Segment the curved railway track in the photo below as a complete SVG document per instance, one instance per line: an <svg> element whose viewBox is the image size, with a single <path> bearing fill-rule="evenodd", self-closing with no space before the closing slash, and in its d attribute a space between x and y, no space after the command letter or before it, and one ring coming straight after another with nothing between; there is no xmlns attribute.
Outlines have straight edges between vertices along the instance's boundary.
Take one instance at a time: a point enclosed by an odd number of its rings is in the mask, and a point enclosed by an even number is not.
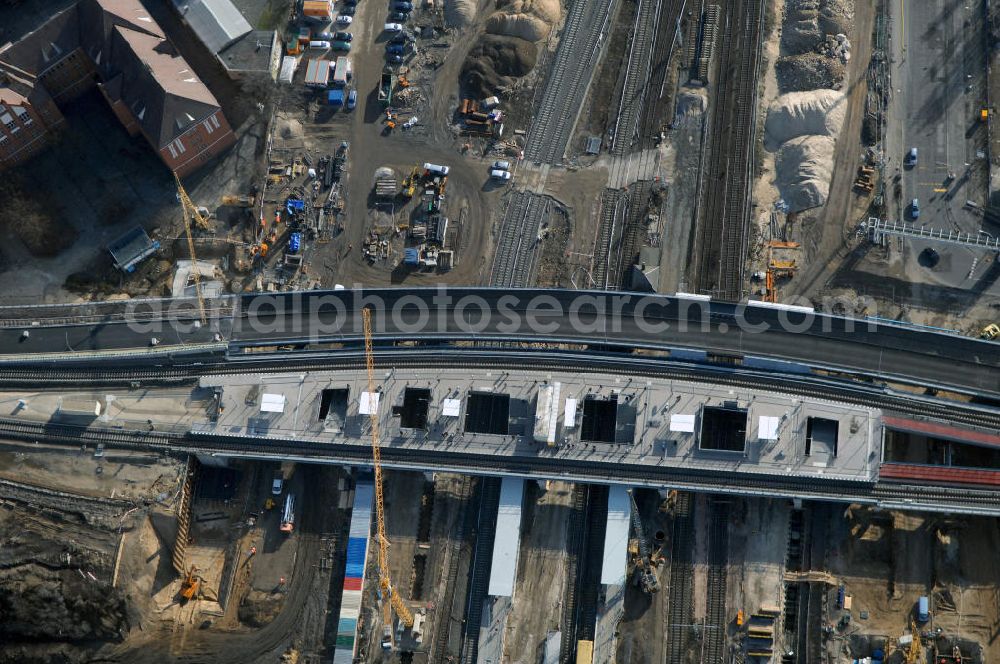
<svg viewBox="0 0 1000 664"><path fill-rule="evenodd" d="M473 370L510 369L538 372L570 370L579 373L626 373L630 375L788 394L874 408L1000 431L1000 409L922 397L908 393L895 393L878 384L850 383L818 376L784 376L758 370L671 362L660 358L608 353L561 351L544 348L538 350L471 348L428 348L424 349L376 349L376 366L403 368L430 366ZM0 370L0 384L9 387L63 387L192 384L203 376L284 372L364 370L363 351L337 350L317 353L295 359L279 354L253 354L208 360L187 365L109 369L102 367L83 368L61 367L57 374L49 367L8 367Z"/></svg>
<svg viewBox="0 0 1000 664"><path fill-rule="evenodd" d="M917 486L906 484L878 484L868 481L831 478L797 478L782 474L752 473L721 475L710 470L568 459L562 457L524 456L518 457L476 453L453 453L429 449L406 449L387 445L382 454L386 467L418 469L446 467L452 471L491 476L504 472L527 477L550 478L571 478L575 481L598 483L618 482L714 493L802 497L840 502L851 500L873 504L888 501L941 507L945 505L1000 509L1000 493L959 487ZM247 438L234 436L191 434L183 432L86 428L0 418L0 438L57 443L75 446L102 443L109 447L176 453L217 453L227 456L255 458L299 458L316 462L366 464L371 460L368 445L344 443L338 445L278 438Z"/></svg>

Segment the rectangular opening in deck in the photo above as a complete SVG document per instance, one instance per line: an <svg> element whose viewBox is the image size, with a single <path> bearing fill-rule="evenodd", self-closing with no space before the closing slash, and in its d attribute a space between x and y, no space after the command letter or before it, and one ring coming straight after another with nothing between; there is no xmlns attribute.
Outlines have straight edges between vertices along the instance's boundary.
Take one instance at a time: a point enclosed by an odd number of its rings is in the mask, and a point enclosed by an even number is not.
<svg viewBox="0 0 1000 664"><path fill-rule="evenodd" d="M324 422L324 428L328 430L342 430L346 421L349 399L349 388L328 388L321 391L321 400L318 420Z"/></svg>
<svg viewBox="0 0 1000 664"><path fill-rule="evenodd" d="M705 406L702 411L701 424L701 432L699 445L701 450L733 452L741 452L745 451L748 410L729 406Z"/></svg>
<svg viewBox="0 0 1000 664"><path fill-rule="evenodd" d="M469 433L478 433L500 435L507 435L509 428L510 406L510 396L506 394L500 394L480 392L470 392L468 399L466 412L465 431Z"/></svg>
<svg viewBox="0 0 1000 664"><path fill-rule="evenodd" d="M583 405L583 413L581 427L581 440L592 442L615 443L618 411L618 400L616 395L609 399L585 398Z"/></svg>
<svg viewBox="0 0 1000 664"><path fill-rule="evenodd" d="M955 466L959 467L983 469L1000 469L1000 447L967 443L919 433L886 428L884 440L883 459L887 462L893 462L926 465Z"/></svg>
<svg viewBox="0 0 1000 664"><path fill-rule="evenodd" d="M401 419L399 425L403 428L426 430L427 426L431 390L424 388L413 388L407 387L404 391L402 406L398 408L398 413Z"/></svg>
<svg viewBox="0 0 1000 664"><path fill-rule="evenodd" d="M814 453L827 455L836 457L837 453L839 432L839 423L835 420L817 417L809 417L807 421L807 429L805 455L809 456Z"/></svg>

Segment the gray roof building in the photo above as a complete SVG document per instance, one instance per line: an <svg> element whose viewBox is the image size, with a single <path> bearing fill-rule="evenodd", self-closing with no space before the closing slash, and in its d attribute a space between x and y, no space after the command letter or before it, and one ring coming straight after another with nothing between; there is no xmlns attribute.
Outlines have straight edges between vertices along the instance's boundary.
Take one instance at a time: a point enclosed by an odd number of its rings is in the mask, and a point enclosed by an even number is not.
<svg viewBox="0 0 1000 664"><path fill-rule="evenodd" d="M230 0L175 0L184 19L212 54L216 54L251 31L252 27Z"/></svg>

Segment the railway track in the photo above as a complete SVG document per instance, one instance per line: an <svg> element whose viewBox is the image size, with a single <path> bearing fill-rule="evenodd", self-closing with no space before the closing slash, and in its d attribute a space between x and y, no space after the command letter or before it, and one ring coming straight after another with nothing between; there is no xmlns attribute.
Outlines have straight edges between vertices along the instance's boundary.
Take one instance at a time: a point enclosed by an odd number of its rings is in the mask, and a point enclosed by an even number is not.
<svg viewBox="0 0 1000 664"><path fill-rule="evenodd" d="M646 216L649 198L652 191L652 181L642 180L637 182L632 186L627 198L627 207L619 238L616 244L615 281L621 289L628 289L630 285L631 268L644 242L641 231L646 228Z"/></svg>
<svg viewBox="0 0 1000 664"><path fill-rule="evenodd" d="M562 352L546 349L541 352L504 350L499 358L495 349L446 349L428 347L425 351L377 349L375 361L377 368L452 367L472 370L497 368L541 371L571 370L584 373L623 372L639 377L679 380L699 384L722 385L738 389L775 391L793 395L881 409L908 415L948 421L993 430L1000 430L1000 411L948 401L915 399L913 394L891 392L881 385L861 382L846 384L817 376L788 377L747 370L734 372L709 366L699 368L666 364L661 359L626 355ZM279 355L252 355L224 358L197 364L134 369L76 368L64 367L55 375L50 368L8 368L0 370L0 384L12 387L136 386L194 384L200 377L275 371L276 366L283 372L364 370L364 353L342 350L298 359L292 359Z"/></svg>
<svg viewBox="0 0 1000 664"><path fill-rule="evenodd" d="M625 211L626 203L624 192L616 189L605 189L601 198L600 213L591 272L593 287L607 290L612 287L613 271L613 239Z"/></svg>
<svg viewBox="0 0 1000 664"><path fill-rule="evenodd" d="M693 567L692 563L693 547L693 512L694 506L691 493L680 492L675 504L670 562L670 578L666 634L667 664L686 664L693 605Z"/></svg>
<svg viewBox="0 0 1000 664"><path fill-rule="evenodd" d="M600 586L604 544L607 523L609 488L607 484L596 484L590 486L587 503L585 541L580 569L576 625L577 640L594 640L597 620L598 590Z"/></svg>
<svg viewBox="0 0 1000 664"><path fill-rule="evenodd" d="M448 643L450 639L454 601L462 546L465 541L467 531L471 531L473 526L471 519L473 513L468 507L474 481L471 476L465 475L462 479L462 484L455 498L460 506L456 521L456 531L453 539L448 540L448 562L443 579L444 592L438 609L435 613L434 636L428 660L435 664L443 664L448 658Z"/></svg>
<svg viewBox="0 0 1000 664"><path fill-rule="evenodd" d="M703 656L701 660L704 664L725 664L727 633L727 613L726 608L729 518L729 503L721 501L714 501L710 504L708 553L707 582L706 627L703 642Z"/></svg>
<svg viewBox="0 0 1000 664"><path fill-rule="evenodd" d="M590 81L602 51L610 20L617 6L617 0L574 0L567 15L552 68L541 101L530 130L525 150L525 160L541 164L556 164L562 160Z"/></svg>
<svg viewBox="0 0 1000 664"><path fill-rule="evenodd" d="M747 251L750 194L753 162L753 137L756 121L756 96L761 44L762 0L734 0L723 4L725 14L721 17L716 85L711 116L707 178L700 203L696 281L699 291L719 298L738 300L742 298L744 267Z"/></svg>
<svg viewBox="0 0 1000 664"><path fill-rule="evenodd" d="M738 487L733 487L733 476L722 476L709 470L621 463L615 464L551 457L520 457L470 453L453 454L426 449L391 448L384 449L383 458L387 467L423 469L447 466L454 471L490 476L503 472L532 477L572 476L599 483L616 482L668 486L684 491L709 491L742 495L773 495L806 496L838 503L846 499L872 502L891 501L921 509L937 506L981 508L995 508L1000 502L1000 492L963 487L927 486L904 484L878 484L862 481L791 477L781 474L748 473L740 475ZM294 457L357 464L370 463L370 447L364 444L331 446L327 444L274 437L261 439L222 435L196 435L185 432L86 428L0 418L0 439L49 442L78 447L82 444L104 444L108 447L178 454L213 453L239 457L260 458Z"/></svg>
<svg viewBox="0 0 1000 664"><path fill-rule="evenodd" d="M482 617L483 603L486 597L489 581L495 537L495 525L499 506L501 483L501 477L489 476L481 480L480 506L477 525L475 547L468 586L465 619L460 659L461 664L476 664L478 656L478 643Z"/></svg>
<svg viewBox="0 0 1000 664"><path fill-rule="evenodd" d="M526 191L511 194L503 219L497 245L491 277L491 286L500 287L525 287L531 285L539 228L548 210L549 200L545 197Z"/></svg>
<svg viewBox="0 0 1000 664"><path fill-rule="evenodd" d="M688 5L691 0L661 0L656 28L645 102L640 113L638 130L643 149L655 147L659 141L659 135L665 124L669 123L672 112L673 90L670 77L672 57L679 46L677 39L680 21Z"/></svg>
<svg viewBox="0 0 1000 664"><path fill-rule="evenodd" d="M586 509L590 487L584 484L576 484L573 488L573 497L567 530L565 584L561 607L560 628L561 626L560 664L570 664L575 661L575 652L577 640L577 601L579 590L579 578L581 557L585 539L584 530L586 523Z"/></svg>
<svg viewBox="0 0 1000 664"><path fill-rule="evenodd" d="M637 0L638 5L632 31L624 80L614 129L612 133L611 154L617 157L624 157L639 136L639 119L648 93L657 28L661 5L664 0Z"/></svg>

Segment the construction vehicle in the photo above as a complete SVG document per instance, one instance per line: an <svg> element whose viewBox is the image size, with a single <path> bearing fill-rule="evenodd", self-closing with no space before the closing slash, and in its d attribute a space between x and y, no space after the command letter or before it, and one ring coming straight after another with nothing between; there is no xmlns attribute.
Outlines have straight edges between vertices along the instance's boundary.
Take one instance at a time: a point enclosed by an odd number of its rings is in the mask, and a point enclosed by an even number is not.
<svg viewBox="0 0 1000 664"><path fill-rule="evenodd" d="M658 592L660 588L645 537L638 508L634 498L633 491L629 489L628 493L630 498L632 523L636 534L638 547L638 558L636 562L636 569L639 585L645 593L650 594Z"/></svg>
<svg viewBox="0 0 1000 664"><path fill-rule="evenodd" d="M980 334L980 338L984 340L992 340L997 339L1000 335L1000 326L994 323L995 324L990 324L983 328Z"/></svg>
<svg viewBox="0 0 1000 664"><path fill-rule="evenodd" d="M915 621L911 621L911 639L908 647L905 652L905 664L915 664L921 661L923 653L923 649L920 632Z"/></svg>
<svg viewBox="0 0 1000 664"><path fill-rule="evenodd" d="M174 174L178 198L182 206L182 212L190 258L193 264L196 264L197 260L191 226L192 220L202 229L207 230L210 225L190 198L183 186L176 172ZM200 276L196 268L191 270L198 305L201 324L208 323L201 289Z"/></svg>
<svg viewBox="0 0 1000 664"><path fill-rule="evenodd" d="M222 197L222 205L227 206L249 208L254 205L254 196L248 195L226 195Z"/></svg>
<svg viewBox="0 0 1000 664"><path fill-rule="evenodd" d="M422 170L419 166L415 166L408 177L402 183L403 188L402 193L406 198L412 198L415 192L416 187L422 175Z"/></svg>
<svg viewBox="0 0 1000 664"><path fill-rule="evenodd" d="M201 584L202 580L200 576L197 576L198 569L193 564L182 583L180 591L180 597L182 602L186 602L199 596L201 588Z"/></svg>
<svg viewBox="0 0 1000 664"><path fill-rule="evenodd" d="M736 616L736 628L742 628L745 623L745 612L741 609L739 609Z"/></svg>
<svg viewBox="0 0 1000 664"><path fill-rule="evenodd" d="M400 75L397 80L397 84L399 88L404 89L410 87L410 83L405 75Z"/></svg>
<svg viewBox="0 0 1000 664"><path fill-rule="evenodd" d="M383 70L381 74L378 90L378 100L382 105L387 107L391 104L393 87L393 72L391 68L387 66Z"/></svg>
<svg viewBox="0 0 1000 664"><path fill-rule="evenodd" d="M379 582L383 601L383 623L387 629L391 623L390 605L406 629L413 628L414 616L392 585L389 562L389 542L386 535L383 490L383 470L381 464L381 453L377 402L372 405L372 400L382 393L376 391L374 372L374 355L373 348L371 311L368 306L362 309L365 346L365 356L368 382L369 418L373 458L376 516L378 551ZM389 602L384 602L387 597Z"/></svg>

